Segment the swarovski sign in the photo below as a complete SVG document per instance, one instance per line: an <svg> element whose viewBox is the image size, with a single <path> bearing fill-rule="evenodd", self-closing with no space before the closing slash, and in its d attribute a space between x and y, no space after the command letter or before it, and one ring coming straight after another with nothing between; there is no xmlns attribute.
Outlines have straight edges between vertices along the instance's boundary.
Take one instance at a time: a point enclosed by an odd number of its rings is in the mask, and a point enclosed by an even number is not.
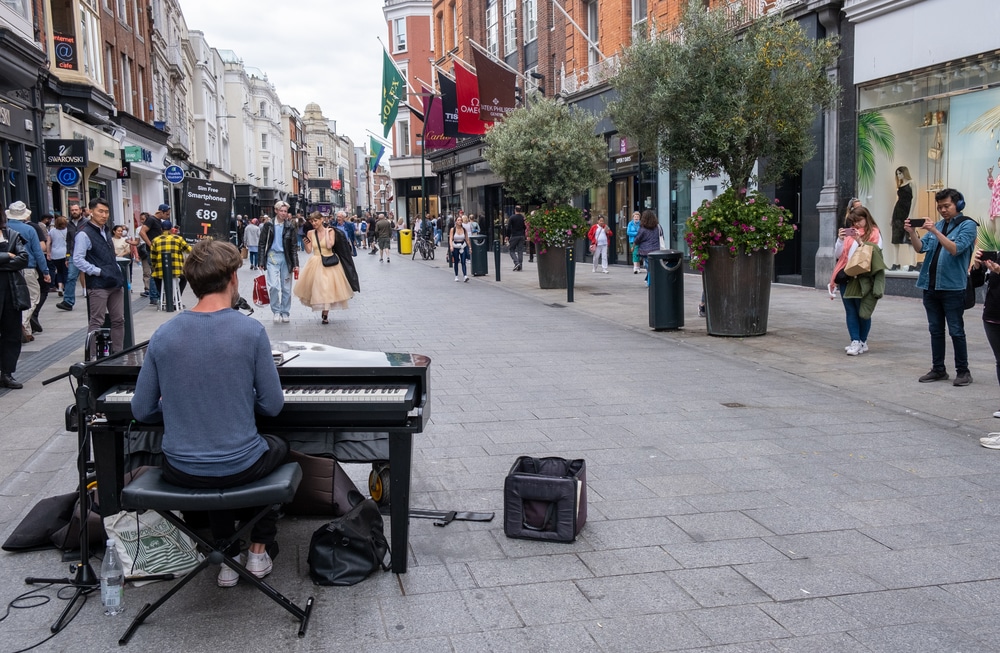
<svg viewBox="0 0 1000 653"><path fill-rule="evenodd" d="M46 162L46 166L51 167L74 166L85 166L89 163L88 154L88 145L86 140L79 139L65 140L47 140L44 143Z"/></svg>

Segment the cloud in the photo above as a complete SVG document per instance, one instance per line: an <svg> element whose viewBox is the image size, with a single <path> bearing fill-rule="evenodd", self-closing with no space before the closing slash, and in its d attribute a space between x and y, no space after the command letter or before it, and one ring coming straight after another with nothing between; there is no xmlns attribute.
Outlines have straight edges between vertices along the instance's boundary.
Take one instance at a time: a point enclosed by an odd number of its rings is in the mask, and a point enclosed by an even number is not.
<svg viewBox="0 0 1000 653"><path fill-rule="evenodd" d="M358 147L367 143L366 129L380 134L379 107L381 98L382 46L377 39L386 40L387 28L380 3L369 0L296 0L277 3L267 0L180 0L188 30L202 31L210 47L233 50L246 66L261 69L274 86L280 100L302 112L308 103L315 102L322 108L325 117L336 121L338 132L349 136Z"/></svg>

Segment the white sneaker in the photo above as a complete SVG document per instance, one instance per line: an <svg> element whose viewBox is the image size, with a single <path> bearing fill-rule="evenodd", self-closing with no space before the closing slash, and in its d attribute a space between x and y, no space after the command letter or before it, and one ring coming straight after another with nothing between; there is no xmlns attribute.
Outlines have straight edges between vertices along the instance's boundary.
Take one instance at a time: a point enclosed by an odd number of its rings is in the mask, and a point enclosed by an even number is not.
<svg viewBox="0 0 1000 653"><path fill-rule="evenodd" d="M460 280L458 276L456 276L454 280L455 282L459 282Z"/></svg>
<svg viewBox="0 0 1000 653"><path fill-rule="evenodd" d="M265 552L258 554L248 551L246 567L249 572L258 578L262 578L270 574L273 568L273 564L269 555Z"/></svg>
<svg viewBox="0 0 1000 653"><path fill-rule="evenodd" d="M595 266L592 271L593 273L597 273L598 271L598 270Z"/></svg>
<svg viewBox="0 0 1000 653"><path fill-rule="evenodd" d="M855 340L851 344L846 350L846 354L850 356L856 356L860 354L862 350L862 342Z"/></svg>
<svg viewBox="0 0 1000 653"><path fill-rule="evenodd" d="M1000 418L1000 411L997 411L993 413L993 417L996 418Z"/></svg>
<svg viewBox="0 0 1000 653"><path fill-rule="evenodd" d="M469 280L469 278L466 274L464 277L464 282L468 282Z"/></svg>
<svg viewBox="0 0 1000 653"><path fill-rule="evenodd" d="M273 322L276 323L276 324L281 322L281 318L280 314L274 314L273 318Z"/></svg>
<svg viewBox="0 0 1000 653"><path fill-rule="evenodd" d="M288 315L282 315L281 318L281 322L285 323L289 323L290 321L290 316Z"/></svg>
<svg viewBox="0 0 1000 653"><path fill-rule="evenodd" d="M866 353L869 349L866 341L862 341L861 344L861 348L859 352L860 353Z"/></svg>
<svg viewBox="0 0 1000 653"><path fill-rule="evenodd" d="M995 432L990 434L986 437L980 438L980 443L982 447L993 449L1000 449L1000 433Z"/></svg>
<svg viewBox="0 0 1000 653"><path fill-rule="evenodd" d="M609 274L609 271L607 269L603 269L603 273L605 274Z"/></svg>
<svg viewBox="0 0 1000 653"><path fill-rule="evenodd" d="M227 565L222 564L217 578L217 584L221 587L233 587L238 583L239 577L238 573ZM238 561L239 561L235 558L233 559Z"/></svg>

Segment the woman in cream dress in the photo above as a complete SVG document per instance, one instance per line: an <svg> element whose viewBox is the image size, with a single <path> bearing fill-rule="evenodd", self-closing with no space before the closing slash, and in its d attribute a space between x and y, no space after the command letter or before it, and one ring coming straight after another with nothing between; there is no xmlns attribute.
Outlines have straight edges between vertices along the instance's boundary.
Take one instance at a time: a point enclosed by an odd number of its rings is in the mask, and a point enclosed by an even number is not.
<svg viewBox="0 0 1000 653"><path fill-rule="evenodd" d="M328 313L330 309L348 309L348 300L353 297L354 292L345 274L343 262L331 267L323 267L322 256L329 256L334 253L336 239L347 237L335 229L324 226L322 215L314 211L309 217L312 228L305 236L304 245L306 252L311 254L295 284L293 292L304 305L311 307L313 311L322 311L322 324L328 324Z"/></svg>

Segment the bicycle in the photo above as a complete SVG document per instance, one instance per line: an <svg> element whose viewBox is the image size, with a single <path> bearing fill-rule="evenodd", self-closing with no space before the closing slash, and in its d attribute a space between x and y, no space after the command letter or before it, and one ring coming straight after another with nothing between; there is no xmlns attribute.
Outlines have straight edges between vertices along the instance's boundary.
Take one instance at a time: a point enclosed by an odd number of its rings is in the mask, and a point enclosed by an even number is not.
<svg viewBox="0 0 1000 653"><path fill-rule="evenodd" d="M436 247L435 247L432 239L422 236L418 236L413 245L413 249L411 259L415 259L418 252L419 252L423 260L434 260Z"/></svg>

